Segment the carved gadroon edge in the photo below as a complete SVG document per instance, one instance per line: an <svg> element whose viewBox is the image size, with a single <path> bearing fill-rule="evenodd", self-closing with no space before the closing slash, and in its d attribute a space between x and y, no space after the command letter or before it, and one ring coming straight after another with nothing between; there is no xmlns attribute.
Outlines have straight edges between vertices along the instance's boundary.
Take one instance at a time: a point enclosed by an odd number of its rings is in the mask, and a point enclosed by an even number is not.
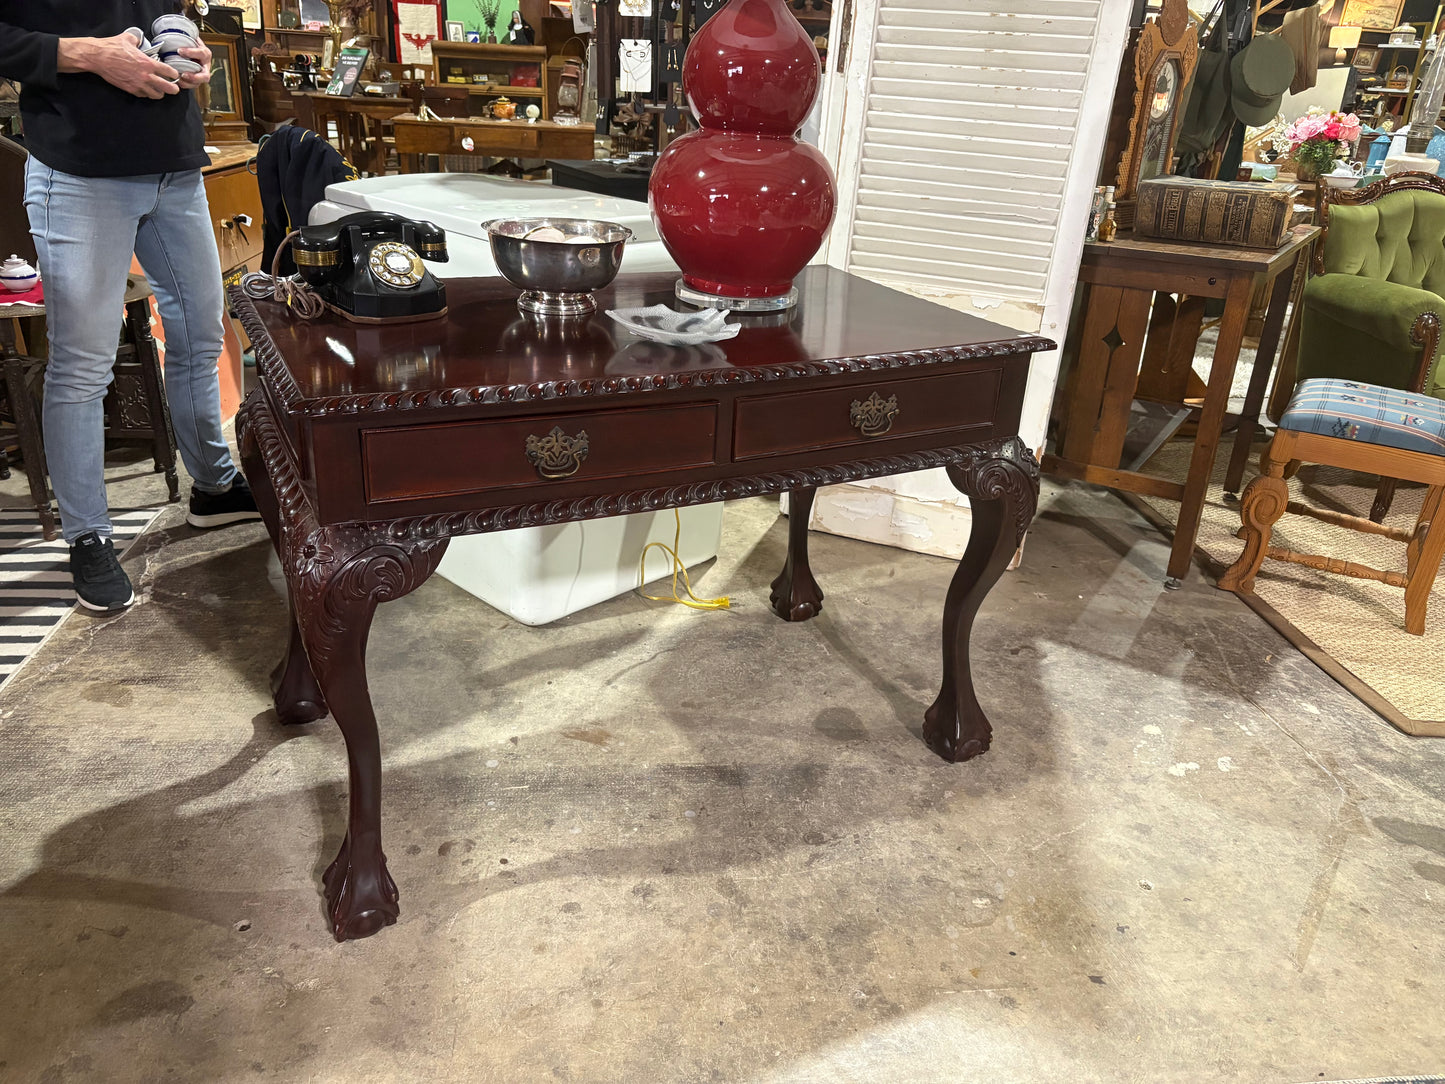
<svg viewBox="0 0 1445 1084"><path fill-rule="evenodd" d="M253 392L237 416L238 441L244 450L254 447L263 461L277 503L280 522L278 556L286 576L299 627L304 631L308 658L319 678L329 668L334 647L356 623L358 606L393 600L411 592L429 577L445 553L446 537L402 537L387 529L358 523L320 527L277 425L259 392Z"/></svg>
<svg viewBox="0 0 1445 1084"><path fill-rule="evenodd" d="M964 467L962 491L981 500L997 499L1021 477L1033 491L1028 500L1019 502L1020 538L1033 514L1040 468L1027 447L1017 436L992 442L862 459L840 464L633 491L392 520L374 525L350 524L320 528L276 424L265 402L254 391L237 422L241 439L255 438L273 483L284 522L290 524L288 552L282 554L283 568L298 575L313 575L323 554L307 540L330 533L330 549L336 549L336 539L351 539L353 550L388 543L410 546L422 541L442 542L453 536L601 518L730 500L941 467Z"/></svg>
<svg viewBox="0 0 1445 1084"><path fill-rule="evenodd" d="M1036 510L1040 482L1040 469L1038 461L1020 438L1014 437L994 445L979 448L980 454L968 461L949 467L948 473L955 486L972 499L984 501L1010 499L1014 514L1014 544L1019 545L1032 521Z"/></svg>
<svg viewBox="0 0 1445 1084"><path fill-rule="evenodd" d="M843 464L785 471L609 495L586 497L392 521L387 528L396 540L451 536L598 518L737 499L803 488L811 488L938 467L965 467L980 479L973 492L981 499L996 499L995 489L1012 481L996 482L986 468L992 462L1011 465L1030 474L1035 493L1038 485L1038 464L1017 436L994 442L857 460ZM1027 502L1031 519L1034 499Z"/></svg>
<svg viewBox="0 0 1445 1084"><path fill-rule="evenodd" d="M265 377L288 411L310 417L399 410L613 396L684 388L723 386L944 364L958 361L1029 354L1057 349L1057 343L1044 337L1033 336L925 350L773 366L713 369L667 374L613 376L591 379L461 387L410 392L384 392L307 399L302 393L286 367L252 300L234 286L229 295L231 306L252 341L259 373Z"/></svg>

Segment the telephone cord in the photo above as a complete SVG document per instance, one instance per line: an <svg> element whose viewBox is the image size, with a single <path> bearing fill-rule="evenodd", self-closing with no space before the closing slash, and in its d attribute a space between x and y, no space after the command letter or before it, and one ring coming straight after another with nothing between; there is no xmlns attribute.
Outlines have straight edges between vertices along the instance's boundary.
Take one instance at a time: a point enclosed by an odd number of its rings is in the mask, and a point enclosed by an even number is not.
<svg viewBox="0 0 1445 1084"><path fill-rule="evenodd" d="M325 302L310 286L297 276L280 276L279 271L280 261L283 253L300 231L292 231L283 239L274 256L270 273L258 271L245 274L240 281L241 290L250 298L261 300L269 299L284 304L302 319L311 320L319 317L325 313Z"/></svg>

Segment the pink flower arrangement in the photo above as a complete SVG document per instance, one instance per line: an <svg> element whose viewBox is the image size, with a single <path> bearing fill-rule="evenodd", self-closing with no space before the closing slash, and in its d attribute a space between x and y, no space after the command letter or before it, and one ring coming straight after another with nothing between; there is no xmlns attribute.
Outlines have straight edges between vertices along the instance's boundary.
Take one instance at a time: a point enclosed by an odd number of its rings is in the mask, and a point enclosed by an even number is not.
<svg viewBox="0 0 1445 1084"><path fill-rule="evenodd" d="M1310 112L1287 125L1284 135L1291 145L1291 152L1297 163L1317 174L1331 171L1343 144L1352 144L1360 138L1361 126L1358 117L1354 113L1342 114L1337 112L1323 113Z"/></svg>

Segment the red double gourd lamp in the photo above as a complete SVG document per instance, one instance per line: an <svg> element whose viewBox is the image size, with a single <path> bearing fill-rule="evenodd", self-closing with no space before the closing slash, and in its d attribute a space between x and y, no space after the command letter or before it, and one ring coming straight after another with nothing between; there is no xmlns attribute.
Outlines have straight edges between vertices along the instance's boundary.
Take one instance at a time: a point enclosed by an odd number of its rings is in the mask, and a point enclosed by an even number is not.
<svg viewBox="0 0 1445 1084"><path fill-rule="evenodd" d="M821 153L796 137L818 93L822 71L813 41L782 0L732 0L692 37L683 66L683 89L700 129L674 140L657 160L649 185L649 206L662 242L683 272L675 293L686 303L745 311L786 309L797 302L793 279L820 249L836 209L833 171Z"/></svg>

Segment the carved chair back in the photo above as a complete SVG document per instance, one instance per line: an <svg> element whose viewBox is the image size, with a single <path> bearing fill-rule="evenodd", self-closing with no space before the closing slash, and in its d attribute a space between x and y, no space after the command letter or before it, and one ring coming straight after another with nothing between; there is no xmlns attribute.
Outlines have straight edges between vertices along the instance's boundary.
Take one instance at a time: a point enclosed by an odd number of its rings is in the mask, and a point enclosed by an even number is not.
<svg viewBox="0 0 1445 1084"><path fill-rule="evenodd" d="M1430 173L1403 171L1358 189L1324 188L1320 202L1320 222L1323 232L1314 254L1314 272L1357 274L1424 289L1445 296L1445 180Z"/></svg>

